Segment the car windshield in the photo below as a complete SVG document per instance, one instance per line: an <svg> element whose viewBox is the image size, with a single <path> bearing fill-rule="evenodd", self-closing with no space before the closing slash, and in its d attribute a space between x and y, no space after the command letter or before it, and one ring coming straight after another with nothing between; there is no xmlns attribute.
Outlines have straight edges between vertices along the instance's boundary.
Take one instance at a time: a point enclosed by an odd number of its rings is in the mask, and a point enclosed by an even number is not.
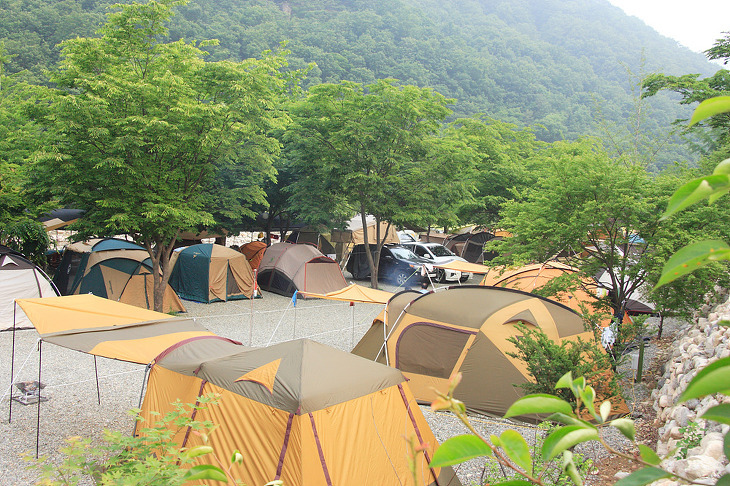
<svg viewBox="0 0 730 486"><path fill-rule="evenodd" d="M449 250L443 246L441 245L433 245L435 246L430 246L429 248L434 255L439 257L444 256L454 256L454 254Z"/></svg>
<svg viewBox="0 0 730 486"><path fill-rule="evenodd" d="M389 249L393 254L396 258L403 259L417 259L418 257L411 251L405 248L401 247L390 247Z"/></svg>

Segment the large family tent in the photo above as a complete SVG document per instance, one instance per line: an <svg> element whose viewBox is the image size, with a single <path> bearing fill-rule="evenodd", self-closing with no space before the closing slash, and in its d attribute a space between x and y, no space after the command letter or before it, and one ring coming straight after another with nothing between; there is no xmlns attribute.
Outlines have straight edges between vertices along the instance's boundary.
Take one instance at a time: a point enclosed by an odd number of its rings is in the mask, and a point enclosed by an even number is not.
<svg viewBox="0 0 730 486"><path fill-rule="evenodd" d="M307 244L277 243L267 248L258 270L258 283L261 289L289 296L293 295L295 291L320 294L324 294L347 287L347 283L338 264L332 259L325 256L314 247Z"/></svg>
<svg viewBox="0 0 730 486"><path fill-rule="evenodd" d="M347 229L343 230L332 230L330 236L332 243L336 244L337 261L346 262L351 252L355 245L364 244L364 228L361 215L357 213L347 224ZM383 221L377 226L375 217L371 215L366 215L366 224L368 235L368 243L375 244L379 229L380 235L380 240L387 244L393 243L396 244L400 243L397 230L395 226Z"/></svg>
<svg viewBox="0 0 730 486"><path fill-rule="evenodd" d="M267 247L266 243L259 241L252 241L241 246L240 251L247 259L252 270L256 273Z"/></svg>
<svg viewBox="0 0 730 486"><path fill-rule="evenodd" d="M397 294L390 300L381 319L377 319L353 350L354 354L396 367L404 373L417 400L421 403L431 403L436 397L435 390L447 392L449 378L459 371L463 376L461 384L456 388L454 396L465 403L467 409L481 413L501 416L524 393L517 385L528 382L530 378L525 363L506 354L516 350L507 338L520 335L517 324L540 328L549 338L558 343L568 339L592 339L592 333L586 333L581 316L561 304L528 293L515 290L471 285L448 287L424 294L408 291Z"/></svg>
<svg viewBox="0 0 730 486"><path fill-rule="evenodd" d="M147 251L133 242L112 238L90 240L71 244L66 247L61 261L53 280L62 295L90 294L149 309L154 308L154 285L151 260ZM165 290L163 305L163 312L184 312L185 308L174 290L168 285Z"/></svg>
<svg viewBox="0 0 730 486"><path fill-rule="evenodd" d="M249 299L253 297L254 287L254 275L246 256L236 250L217 244L198 244L174 250L170 263L173 267L169 282L170 286L177 292L178 296L184 299L206 303L239 299Z"/></svg>
<svg viewBox="0 0 730 486"><path fill-rule="evenodd" d="M30 324L22 310L15 307L14 300L19 299L58 296L57 291L46 274L38 267L18 252L5 246L0 245L0 328L11 327L14 323L18 326L25 326Z"/></svg>
<svg viewBox="0 0 730 486"><path fill-rule="evenodd" d="M412 485L408 462L408 437L428 445L424 454L417 457L418 485L460 485L451 468L429 468L428 463L438 445L434 436L415 401L402 374L398 371L309 340L296 340L264 348L252 349L222 341L194 340L172 348L159 357L151 369L141 415L144 422L153 423L156 419L152 412L164 414L174 409L170 402L195 403L198 396L216 393L218 402L196 412L195 420L208 420L218 425L206 442L222 457L230 457L236 449L242 453L244 462L232 466L231 475L247 484L260 485L276 479L289 486L343 485L352 483L384 486ZM181 446L190 448L201 445L201 437L182 429L173 439Z"/></svg>

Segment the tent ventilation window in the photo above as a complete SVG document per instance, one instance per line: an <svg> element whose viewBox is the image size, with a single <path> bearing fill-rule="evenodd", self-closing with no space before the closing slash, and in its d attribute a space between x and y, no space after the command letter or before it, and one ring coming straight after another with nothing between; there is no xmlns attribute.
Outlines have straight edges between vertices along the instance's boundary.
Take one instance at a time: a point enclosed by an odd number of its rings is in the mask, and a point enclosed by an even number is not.
<svg viewBox="0 0 730 486"><path fill-rule="evenodd" d="M401 334L396 345L396 367L401 371L448 379L453 371L471 335L476 334L476 331L467 331L427 322L420 322L409 325Z"/></svg>

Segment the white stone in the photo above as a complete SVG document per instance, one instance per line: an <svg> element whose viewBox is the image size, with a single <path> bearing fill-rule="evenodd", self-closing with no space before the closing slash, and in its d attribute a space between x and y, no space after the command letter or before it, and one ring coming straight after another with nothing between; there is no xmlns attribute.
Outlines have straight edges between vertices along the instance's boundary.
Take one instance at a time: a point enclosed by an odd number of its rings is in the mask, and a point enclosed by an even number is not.
<svg viewBox="0 0 730 486"><path fill-rule="evenodd" d="M710 457L718 461L723 461L724 455L723 440L712 440L703 445L702 450L703 455Z"/></svg>
<svg viewBox="0 0 730 486"><path fill-rule="evenodd" d="M615 473L614 478L618 479L622 479L628 476L630 473L622 471L618 471L620 472Z"/></svg>
<svg viewBox="0 0 730 486"><path fill-rule="evenodd" d="M687 464L686 463L685 475L692 480L717 474L723 470L723 465L718 461L708 456L702 455L691 457L686 460Z"/></svg>

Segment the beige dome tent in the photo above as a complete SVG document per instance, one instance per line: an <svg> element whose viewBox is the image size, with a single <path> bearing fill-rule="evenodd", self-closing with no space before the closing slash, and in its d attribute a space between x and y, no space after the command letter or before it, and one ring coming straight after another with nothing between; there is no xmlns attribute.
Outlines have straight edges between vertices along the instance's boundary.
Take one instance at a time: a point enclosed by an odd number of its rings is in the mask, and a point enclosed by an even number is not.
<svg viewBox="0 0 730 486"><path fill-rule="evenodd" d="M259 267L257 280L261 289L285 295L290 296L296 291L319 294L324 294L344 288L348 285L338 264L330 258L326 257L313 246L306 244L276 243L267 248Z"/></svg>
<svg viewBox="0 0 730 486"><path fill-rule="evenodd" d="M149 424L156 420L153 411L164 415L174 409L172 402L178 399L183 403L195 403L198 396L213 393L218 395L218 404L196 412L195 420L209 420L219 426L209 437L208 444L222 457L229 457L238 449L244 457L242 464L232 466L232 475L246 484L261 485L278 478L288 486L306 486L358 484L385 486L414 485L409 472L407 439L412 436L427 446L424 454L417 457L418 485L461 485L451 468L429 468L428 463L438 445L400 372L309 340L296 340L265 348L252 349L220 340L205 339L186 342L167 351L157 359L151 370L141 416ZM172 439L185 448L201 445L201 438L183 429Z"/></svg>
<svg viewBox="0 0 730 486"><path fill-rule="evenodd" d="M22 254L5 246L0 245L0 328L14 326L23 327L30 324L24 313L15 307L14 302L17 299L57 296L58 293L45 273L33 263L25 258Z"/></svg>
<svg viewBox="0 0 730 486"><path fill-rule="evenodd" d="M487 414L502 415L523 393L517 385L530 379L525 363L506 354L516 350L507 338L520 335L516 325L521 322L530 327L538 327L555 342L581 337L587 340L593 338L592 333L586 332L580 315L563 305L538 296L515 290L480 286L455 286L424 294L408 291L397 294L389 302L381 320L377 319L354 349L353 353L400 369L406 376L415 396L420 403L431 403L436 397L434 388L445 393L451 376L460 371L464 376L454 395L463 401L470 410Z"/></svg>
<svg viewBox="0 0 730 486"><path fill-rule="evenodd" d="M114 238L106 238L74 243L65 248L62 260L57 270L53 281L62 295L89 294L140 307L150 309L154 308L154 285L151 260L147 250L133 242ZM185 308L172 287L167 284L163 299L163 312L184 312Z"/></svg>

